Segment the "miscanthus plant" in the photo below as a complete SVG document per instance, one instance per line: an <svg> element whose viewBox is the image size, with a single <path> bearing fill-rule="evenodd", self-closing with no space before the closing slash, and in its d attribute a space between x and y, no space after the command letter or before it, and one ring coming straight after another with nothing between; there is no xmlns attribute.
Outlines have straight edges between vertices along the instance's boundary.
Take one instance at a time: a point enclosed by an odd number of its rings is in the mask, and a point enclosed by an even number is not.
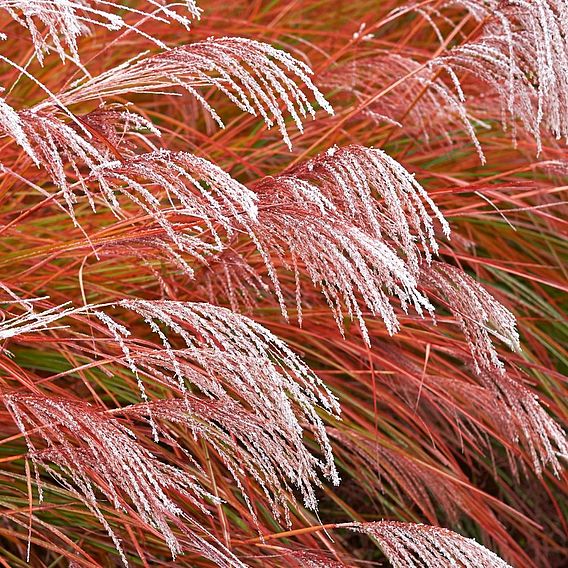
<svg viewBox="0 0 568 568"><path fill-rule="evenodd" d="M320 567L391 565L397 567L560 567L566 557L566 367L566 204L568 116L568 3L564 0L217 1L0 0L0 565L9 567L213 566Z"/></svg>

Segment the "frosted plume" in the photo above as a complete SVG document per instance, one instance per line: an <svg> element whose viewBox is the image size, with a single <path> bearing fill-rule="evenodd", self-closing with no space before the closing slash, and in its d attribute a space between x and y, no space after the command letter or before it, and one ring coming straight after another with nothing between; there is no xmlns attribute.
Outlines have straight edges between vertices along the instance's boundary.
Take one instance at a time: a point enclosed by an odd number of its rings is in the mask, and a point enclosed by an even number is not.
<svg viewBox="0 0 568 568"><path fill-rule="evenodd" d="M95 488L103 493L116 509L126 512L129 502L133 505L141 519L161 534L174 556L182 551L180 544L170 525L173 524L184 533L194 549L225 566L242 566L219 542L213 546L203 538L207 531L190 518L170 497L169 492L177 493L204 515L208 515L207 501L215 503L217 499L201 488L196 479L182 470L162 462L138 442L134 433L109 414L98 410L86 403L35 395L15 395L7 395L4 400L19 427L26 436L31 458L35 466L42 465L68 489L76 493L99 520L111 537L125 565L127 564L119 539L105 518L98 504ZM39 451L32 439L31 430L38 432L46 448ZM51 464L57 465L59 469L54 469Z"/></svg>
<svg viewBox="0 0 568 568"><path fill-rule="evenodd" d="M169 210L175 213L177 217L188 218L189 223L210 231L218 247L222 248L221 237L217 227L221 227L230 236L235 226L249 227L257 216L256 196L219 167L206 160L187 153L160 150L151 153L140 155L124 163L120 162L107 163L94 171L92 176L100 183L107 205L114 209L120 208L115 193L121 193L138 205L162 227L168 236L181 250L185 250L183 237L165 215ZM157 195L148 189L148 185L158 188ZM165 200L158 197L160 192L165 194Z"/></svg>
<svg viewBox="0 0 568 568"><path fill-rule="evenodd" d="M259 470L259 481L271 487L273 503L284 506L284 492L288 487L288 480L301 491L306 505L314 510L317 505L312 485L318 484L318 470L334 482L339 482L323 421L318 414L318 406L336 417L339 411L337 401L316 376L285 344L269 331L249 318L209 304L161 301L122 300L120 306L142 316L159 341L155 348L140 344L130 337L126 328L103 313L97 312L115 339L124 357L124 362L139 379L143 397L147 399L143 384L144 379L157 380L184 394L188 394L192 385L212 401L230 402L230 396L245 402L250 414L249 422L259 435L258 444L263 440L271 448L259 446L255 451L247 445L251 460L261 460L264 469ZM304 429L311 432L320 446L324 458L318 459L309 452L303 441ZM167 410L168 404L160 402L147 407L150 418L164 416L175 417L174 409ZM195 400L199 412L213 412L216 407ZM283 461L286 447L290 452L288 458L277 465L270 456L273 449ZM238 427L219 411L215 410L230 430ZM250 446L251 438L242 438L243 433L234 431ZM177 410L176 420L181 420L183 406Z"/></svg>
<svg viewBox="0 0 568 568"><path fill-rule="evenodd" d="M48 112L22 111L15 115L8 110L8 120L3 126L19 143L36 164L41 165L61 192L65 208L76 223L74 210L81 193L87 198L94 212L101 202L120 219L125 201L132 203L159 225L172 243L181 250L188 251L195 248L191 235L187 235L168 219L168 214L174 211L178 218L202 231L206 228L210 230L218 249L222 247L220 230L232 235L234 225L246 227L256 218L255 195L220 168L204 159L187 153L162 150L135 155L123 148L119 151L117 145L123 134L138 128L152 128L151 124L136 114L110 109L101 109L80 119L82 124L90 130L85 133ZM118 196L124 197L121 205Z"/></svg>
<svg viewBox="0 0 568 568"><path fill-rule="evenodd" d="M399 328L398 320L389 295L397 296L405 310L411 305L421 314L424 310L431 311L432 307L426 297L418 290L416 278L392 248L379 239L370 237L355 226L342 226L338 217L321 218L308 211L295 208L287 211L286 204L275 204L271 213L265 210L262 215L262 234L257 237L263 250L272 253L274 260L281 262L284 268L296 271L300 261L315 286L321 288L335 317L338 327L343 330L343 313L359 322L365 341L369 342L363 312L365 308L373 315L383 318L389 334L395 334ZM272 281L279 294L279 285L274 262L267 253L266 258L272 273ZM280 292L281 311L286 314L284 299ZM301 311L301 297L298 289L297 306ZM286 252L295 260L289 263L284 256ZM300 273L296 272L296 280L300 283Z"/></svg>
<svg viewBox="0 0 568 568"><path fill-rule="evenodd" d="M439 223L444 235L449 238L451 229L442 214L424 189L406 169L382 150L356 145L341 148L335 147L286 173L282 179L289 183L297 180L297 200L314 201L323 209L330 209L343 215L355 226L380 239L387 238L401 248L406 256L409 264L415 265L420 255L416 242L420 242L425 257L429 261L432 253L438 253L435 231L435 222ZM304 188L314 186L308 192Z"/></svg>
<svg viewBox="0 0 568 568"><path fill-rule="evenodd" d="M363 315L364 310L382 318L391 334L398 330L399 324L389 296L397 296L404 310L411 306L420 314L433 308L417 287L420 259L423 255L428 263L438 248L435 238L434 219L439 221L445 234L449 236L449 226L426 192L402 166L381 151L357 146L333 148L326 153L279 176L264 179L254 187L259 197L259 215L255 230L256 243L262 254L283 312L286 316L285 300L281 292L277 273L278 265L295 273L297 285L296 304L301 319L301 283L298 265L308 274L314 285L321 288L333 311L339 327L343 329L343 313L358 320L366 341L368 341Z"/></svg>
<svg viewBox="0 0 568 568"><path fill-rule="evenodd" d="M37 165L39 162L38 158L26 133L26 126L25 122L15 109L8 104L3 98L0 98L0 127L4 133L12 137L24 150Z"/></svg>
<svg viewBox="0 0 568 568"><path fill-rule="evenodd" d="M446 55L439 57L435 63L471 73L492 88L500 97L504 126L510 127L515 138L518 123L536 140L540 151L542 145L541 132L544 128L557 139L563 138L568 140L568 84L565 71L568 66L568 11L564 0L512 0L508 2L493 0L486 2L467 0L453 1L447 3L465 6L474 16L483 22L481 34L475 39L453 49Z"/></svg>
<svg viewBox="0 0 568 568"><path fill-rule="evenodd" d="M376 540L387 558L394 568L427 568L435 566L441 568L454 568L459 565L465 568L511 568L495 554L475 541L443 528L419 524L390 521L381 521L373 523L361 523L342 526L367 534Z"/></svg>
<svg viewBox="0 0 568 568"><path fill-rule="evenodd" d="M161 47L166 47L160 40L147 35L128 24L120 13L127 15L136 15L138 19L147 18L156 22L177 22L188 28L192 18L199 18L200 11L192 0L174 3L162 3L156 0L147 0L143 10L137 10L121 2L82 0L0 0L0 10L5 10L17 22L29 31L39 62L43 63L45 53L54 50L60 55L63 62L66 58L66 47L74 58L79 59L77 41L80 36L88 34L93 26L103 27L110 31L128 29L150 38ZM179 6L184 6L184 10L179 10Z"/></svg>
<svg viewBox="0 0 568 568"><path fill-rule="evenodd" d="M0 290L7 298L0 299L0 304L7 306L6 310L0 309L1 322L0 323L0 341L20 335L41 331L52 328L52 324L72 313L76 313L82 311L71 307L67 304L39 310L35 307L37 303L46 300L46 298L31 298L33 299L22 298L5 285L0 282ZM14 306L19 313L14 314Z"/></svg>
<svg viewBox="0 0 568 568"><path fill-rule="evenodd" d="M411 58L392 53L362 57L337 66L321 80L323 85L339 89L341 93L354 96L359 103L364 103L362 114L377 123L387 122L423 139L426 143L437 144L437 139L441 139L448 145L453 145L456 130L461 129L465 131L476 148L482 162L486 160L475 132L475 120L469 114L464 96L458 81L450 69L445 69L450 76L449 81L444 81L442 76L429 65L422 65ZM384 90L384 94L372 104L365 104L369 99ZM386 90L385 86L391 85L403 79L399 86Z"/></svg>
<svg viewBox="0 0 568 568"><path fill-rule="evenodd" d="M492 372L504 373L504 367L493 344L492 337L495 337L507 344L513 350L520 350L519 336L516 327L516 320L512 313L494 298L471 277L461 270L447 264L435 263L430 269L424 272L424 279L425 283L435 287L441 294L458 321L467 340L474 359L475 367L478 372L485 370Z"/></svg>
<svg viewBox="0 0 568 568"><path fill-rule="evenodd" d="M283 510L288 524L288 501L294 501L294 491L299 491L303 498L304 505L314 510L318 507L314 487L319 485L317 459L302 447L297 446L295 436L290 439L290 433L281 420L267 419L261 413L251 410L227 395L220 395L214 400L197 398L188 394L185 398L156 401L148 405L142 404L125 409L126 415L151 416L157 423L158 430L163 422L178 423L188 427L195 439L204 439L221 459L239 487L251 513L255 517L253 504L255 495L249 495L244 482L247 477L256 481L261 488L275 517L279 519Z"/></svg>
<svg viewBox="0 0 568 568"><path fill-rule="evenodd" d="M477 375L487 387L491 389L499 401L499 405L507 414L507 431L513 441L522 443L529 451L535 472L541 476L544 465L550 463L556 475L562 470L559 458L568 459L568 442L564 431L548 414L539 402L538 397L519 381L514 380L506 370L492 341L492 337L496 337L515 350L520 350L519 339L514 316L471 277L462 271L449 265L437 263L423 275L426 286L433 286L440 293L460 325L470 347Z"/></svg>
<svg viewBox="0 0 568 568"><path fill-rule="evenodd" d="M223 126L222 120L198 91L199 86L213 85L226 95L239 109L255 116L260 115L268 127L277 125L286 144L291 148L291 143L285 123L285 116L279 106L282 102L299 130L303 131L302 120L308 115L315 117L315 109L297 83L302 82L311 93L319 106L329 113L334 113L309 76L313 73L308 66L290 55L267 44L243 38L231 37L208 40L174 48L157 55L127 62L87 81L82 81L73 88L58 96L65 105L135 93L151 93L185 89L199 100L219 125Z"/></svg>

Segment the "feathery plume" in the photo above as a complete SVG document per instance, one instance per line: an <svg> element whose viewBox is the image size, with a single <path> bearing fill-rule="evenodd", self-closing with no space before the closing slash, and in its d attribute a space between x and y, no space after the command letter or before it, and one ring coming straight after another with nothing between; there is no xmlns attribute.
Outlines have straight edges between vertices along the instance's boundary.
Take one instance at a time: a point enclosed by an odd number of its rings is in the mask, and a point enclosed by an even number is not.
<svg viewBox="0 0 568 568"><path fill-rule="evenodd" d="M236 226L249 227L257 216L256 196L219 167L206 160L187 153L159 150L154 152L136 156L126 162L111 162L96 168L92 175L99 182L106 204L114 211L121 209L114 192L119 192L135 203L160 225L172 242L182 251L193 248L194 242L190 235L190 247L185 244L185 236L167 217L167 204L179 219L187 218L196 232L210 231L219 249L223 247L217 224L230 236ZM165 192L166 207L159 198L159 191ZM149 190L146 185L158 187L157 196Z"/></svg>
<svg viewBox="0 0 568 568"><path fill-rule="evenodd" d="M31 458L35 466L42 466L68 489L76 493L106 529L120 554L124 565L128 565L118 538L101 511L95 489L101 491L117 510L126 511L129 503L133 504L139 516L144 522L158 530L167 543L174 557L183 551L170 525L173 524L189 538L192 547L203 555L226 566L242 566L227 550L217 541L214 547L203 538L207 531L190 518L170 497L169 492L176 493L204 515L209 515L206 501L217 503L217 499L202 488L194 477L176 467L163 463L137 441L133 432L107 413L99 411L86 403L35 395L10 394L4 397L4 402L12 414L16 423L26 438ZM39 451L32 439L31 430L43 439L46 448Z"/></svg>
<svg viewBox="0 0 568 568"><path fill-rule="evenodd" d="M318 105L328 113L333 114L332 108L311 80L312 71L307 65L288 54L265 43L238 37L210 38L210 39L171 49L159 54L127 62L88 80L80 82L65 92L59 94L59 100L66 105L129 94L162 92L184 89L197 98L220 126L224 126L220 117L198 91L199 86L213 85L226 95L239 109L254 116L260 115L269 128L276 123L286 144L291 148L291 142L280 105L282 101L299 130L303 132L302 119L309 115L315 117L315 109L296 82L301 81L314 97ZM41 107L52 104L47 100Z"/></svg>
<svg viewBox="0 0 568 568"><path fill-rule="evenodd" d="M249 318L210 304L164 301L122 300L119 305L141 316L161 342L161 347L150 349L130 339L128 330L101 311L95 312L112 334L123 353L125 363L138 378L143 397L147 400L141 376L159 380L185 394L189 392L188 384L196 386L203 395L213 400L229 401L227 397L234 397L245 402L251 413L251 429L255 420L266 429L262 439L284 460L283 443L291 452L287 462L282 461L277 468L270 455L270 450L259 445L265 470L259 473L265 484L269 480L275 486L274 498L278 505L284 505L281 480L287 478L301 491L306 505L314 510L317 506L313 485L318 483L318 470L335 483L338 479L324 422L317 412L318 406L337 418L339 411L337 401L315 374L280 340L266 329ZM323 459L314 458L303 442L304 429L313 434L323 453ZM163 416L168 407L168 402L147 406L150 420L154 407L158 416ZM174 344L174 334L184 345L178 348ZM256 453L250 458L261 459ZM200 406L201 411L206 412L206 406ZM168 415L174 417L174 409Z"/></svg>
<svg viewBox="0 0 568 568"><path fill-rule="evenodd" d="M320 217L317 212L304 206L290 205L288 200L278 200L275 195L270 195L271 205L270 209L263 208L259 219L262 226L262 234L258 230L256 235L265 257L283 314L287 315L285 300L281 292L273 258L281 263L284 268L295 272L297 283L301 280L297 266L300 262L314 284L321 289L333 313L339 329L343 331L344 309L347 316L358 321L365 341L370 344L363 313L363 305L372 315L382 318L390 334L396 333L400 326L390 296L397 296L405 310L412 305L419 314L433 309L425 296L418 290L415 276L391 246L376 238L372 238L355 226L342 224L341 218L336 216ZM296 304L301 315L301 296L298 290ZM261 196L260 204L264 204L267 200ZM292 256L292 263L287 257Z"/></svg>
<svg viewBox="0 0 568 568"><path fill-rule="evenodd" d="M338 90L341 94L354 96L358 103L364 103L386 87L404 78L398 86L388 90L373 104L365 104L362 115L379 124L386 122L403 129L411 135L418 136L428 144L436 144L441 139L446 145L454 145L455 130L464 130L475 147L482 163L486 161L475 131L475 125L480 122L471 117L465 103L465 98L459 82L450 68L445 69L451 77L449 86L430 64L422 65L417 61L399 54L386 52L380 55L361 57L336 66L322 78L322 85Z"/></svg>
<svg viewBox="0 0 568 568"><path fill-rule="evenodd" d="M0 310L1 317L0 328L0 340L5 340L9 338L24 334L41 331L48 329L54 329L49 325L73 313L78 311L67 304L56 306L39 311L36 310L34 304L48 298L41 298L25 299L21 298L8 287L0 282L0 290L10 299L1 299L0 304L11 305L16 305L22 313L15 315L7 311Z"/></svg>
<svg viewBox="0 0 568 568"><path fill-rule="evenodd" d="M478 377L493 391L499 402L503 402L500 407L508 416L508 434L516 442L522 442L528 448L536 474L541 475L544 466L549 463L557 476L561 470L560 457L564 459L568 458L568 441L562 429L547 413L539 402L538 397L519 382L512 379L499 357L491 337L496 337L515 350L520 350L519 338L514 316L472 278L462 271L452 266L436 262L429 270L423 273L426 286L430 285L443 295L448 307L457 319L469 344Z"/></svg>
<svg viewBox="0 0 568 568"><path fill-rule="evenodd" d="M499 407L504 414L508 423L507 432L512 440L528 449L533 468L538 476L542 476L545 467L549 464L555 476L560 477L564 467L562 463L568 461L568 441L565 430L548 414L538 396L519 381L514 379L508 374L497 377L493 374L483 373L481 377L485 384L493 391L500 402Z"/></svg>
<svg viewBox="0 0 568 568"><path fill-rule="evenodd" d="M111 31L127 29L151 39L161 47L167 47L158 39L147 35L125 21L120 13L132 14L158 22L178 22L188 29L192 18L199 18L200 11L192 0L167 4L154 0L146 0L147 10L140 10L122 3L108 0L104 1L82 0L0 0L0 10L5 10L13 20L28 30L34 44L36 55L40 63L44 63L44 54L53 50L57 52L64 63L66 59L66 45L73 58L79 60L77 41L80 36L89 34L91 26L99 26ZM184 5L187 16L178 12L174 7Z"/></svg>
<svg viewBox="0 0 568 568"><path fill-rule="evenodd" d="M450 238L450 227L440 211L424 189L406 169L382 150L356 145L341 148L335 147L287 172L280 178L288 184L297 184L296 200L317 203L322 210L329 209L342 215L355 226L380 239L388 238L404 251L410 265L415 265L420 254L416 242L420 242L425 256L429 262L432 253L437 255L438 249L435 233L434 221L438 222L445 237Z"/></svg>
<svg viewBox="0 0 568 568"><path fill-rule="evenodd" d="M189 224L202 231L206 228L210 230L218 247L223 248L216 224L230 235L239 218L241 226L248 226L256 217L255 195L230 177L225 171L204 159L187 153L162 150L136 155L122 148L123 156L115 146L125 133L135 129L154 129L151 124L135 113L108 108L99 110L81 118L82 123L98 136L89 139L71 125L67 124L54 115L46 112L24 111L17 113L19 121L9 120L3 127L16 139L37 165L41 165L62 193L66 209L76 224L74 209L80 192L85 195L94 212L99 199L117 216L121 217L121 206L115 194L120 194L136 205L159 224L172 242L181 250L192 251L195 247L194 237L176 229L176 225L168 219L168 210L174 210L179 219L190 218ZM93 182L98 184L100 191L93 190Z"/></svg>
<svg viewBox="0 0 568 568"><path fill-rule="evenodd" d="M2 98L0 98L0 127L4 133L10 136L15 140L17 144L21 146L28 156L33 160L35 164L39 164L39 160L26 133L26 125L25 118L21 117L19 113ZM1 87L0 92L5 91Z"/></svg>
<svg viewBox="0 0 568 568"><path fill-rule="evenodd" d="M308 508L315 509L317 504L314 488L320 485L317 469L319 465L317 459L302 447L298 447L281 421L269 419L254 410L247 410L243 405L227 395L219 394L214 400L202 399L189 395L179 399L162 400L133 406L124 409L125 415L151 418L158 423L158 430L166 438L165 430L159 426L160 421L181 424L187 427L195 439L203 439L217 453L236 482L253 517L256 518L253 506L255 495L249 495L243 482L247 475L256 481L261 488L275 517L279 519L283 510L289 526L288 502L294 502L294 490L298 490Z"/></svg>
<svg viewBox="0 0 568 568"><path fill-rule="evenodd" d="M365 339L369 343L361 303L375 316L382 317L391 335L400 327L389 294L398 297L405 312L411 305L420 314L433 308L416 286L421 255L430 263L432 253L438 252L433 220L438 219L446 236L450 234L449 226L437 207L411 174L382 151L353 145L342 149L332 148L326 153L279 176L266 178L253 186L259 198L259 214L254 237L265 262L283 314L287 316L285 301L280 288L275 262L296 275L297 288L296 303L301 322L301 292L298 262L302 265L314 284L321 288L332 310L339 328L343 329L343 308L349 317L358 321Z"/></svg>
<svg viewBox="0 0 568 568"><path fill-rule="evenodd" d="M568 142L568 85L565 70L568 66L568 12L564 0L513 0L506 2L495 0L485 2L470 0L452 0L446 4L464 6L475 17L484 23L479 37L453 49L433 62L434 67L439 66L467 72L491 87L500 97L504 127L510 127L514 140L517 135L517 123L536 140L538 153L542 148L542 129L546 130L557 139L563 138Z"/></svg>
<svg viewBox="0 0 568 568"><path fill-rule="evenodd" d="M345 527L355 531L365 533L377 540L381 549L394 568L428 568L434 566L442 568L452 568L460 565L466 568L509 568L511 567L492 552L475 541L443 528L411 523L404 523L393 521L381 521L372 523L354 523Z"/></svg>
<svg viewBox="0 0 568 568"><path fill-rule="evenodd" d="M519 335L516 329L516 320L512 313L494 298L471 277L461 270L453 266L442 263L434 263L431 268L427 269L423 272L424 283L433 287L440 292L447 303L449 308L456 317L467 340L474 360L476 371L480 374L484 369L489 372L496 371L502 375L505 371L504 366L493 344L491 337L495 337L502 341L513 350L520 351Z"/></svg>

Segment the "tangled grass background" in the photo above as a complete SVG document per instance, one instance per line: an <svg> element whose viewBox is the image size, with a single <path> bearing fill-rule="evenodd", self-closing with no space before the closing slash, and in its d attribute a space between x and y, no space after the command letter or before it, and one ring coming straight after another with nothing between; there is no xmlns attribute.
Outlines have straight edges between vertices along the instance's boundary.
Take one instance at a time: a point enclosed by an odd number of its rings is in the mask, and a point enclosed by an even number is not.
<svg viewBox="0 0 568 568"><path fill-rule="evenodd" d="M0 424L0 564L10 567L223 566L336 568L342 566L561 567L568 554L566 511L566 275L568 92L568 5L565 0L400 0L184 1L0 0Z"/></svg>

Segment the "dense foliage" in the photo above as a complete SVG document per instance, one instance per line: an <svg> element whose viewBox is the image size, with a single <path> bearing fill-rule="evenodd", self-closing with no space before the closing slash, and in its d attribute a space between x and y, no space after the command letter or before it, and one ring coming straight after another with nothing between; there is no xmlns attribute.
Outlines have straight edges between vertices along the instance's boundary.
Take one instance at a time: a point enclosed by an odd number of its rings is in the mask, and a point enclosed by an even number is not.
<svg viewBox="0 0 568 568"><path fill-rule="evenodd" d="M566 0L383 0L202 1L0 0L0 565L12 567L211 566L314 567L368 566L561 567L568 554L566 484L567 257L568 7Z"/></svg>

